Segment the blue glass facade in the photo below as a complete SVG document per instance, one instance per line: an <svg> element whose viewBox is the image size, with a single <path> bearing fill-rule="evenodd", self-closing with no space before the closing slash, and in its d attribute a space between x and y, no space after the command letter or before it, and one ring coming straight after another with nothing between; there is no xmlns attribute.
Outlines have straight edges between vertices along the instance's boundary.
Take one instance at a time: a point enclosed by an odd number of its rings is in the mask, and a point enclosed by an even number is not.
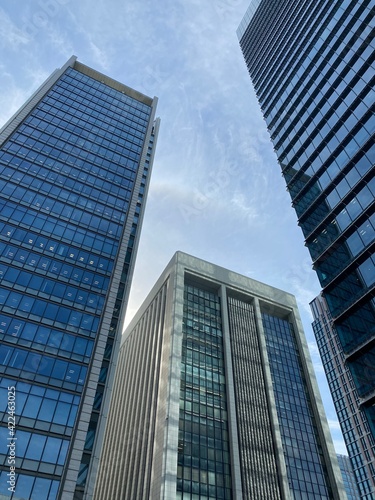
<svg viewBox="0 0 375 500"><path fill-rule="evenodd" d="M196 286L185 285L185 292L181 368L181 377L178 454L177 485L176 499L201 498L232 499L231 481L228 422L224 362L224 355L220 300L218 295L201 289Z"/></svg>
<svg viewBox="0 0 375 500"><path fill-rule="evenodd" d="M0 152L0 364L2 390L16 386L16 469L19 477L14 498L51 499L64 490L64 481L72 477L69 462L73 456L82 459L75 498L82 498L109 368L119 331L130 282L153 155L153 141L157 131L153 123L155 102L71 59L50 84L36 93L31 103L4 127ZM91 414L84 453L72 437L79 427L81 412ZM7 471L6 437L1 440L1 471ZM88 405L87 388L89 383L97 392ZM10 496L5 481L0 481L0 495ZM8 431L6 427L0 427L4 436ZM99 375L93 372L100 366Z"/></svg>
<svg viewBox="0 0 375 500"><path fill-rule="evenodd" d="M350 461L348 456L344 455L338 455L337 457L340 468L343 478L344 485L346 492L348 500L359 500L360 498L356 484L353 472Z"/></svg>
<svg viewBox="0 0 375 500"><path fill-rule="evenodd" d="M307 382L302 365L300 353L297 344L292 323L288 321L269 314L263 313L262 318L275 398L276 407L280 428L289 486L294 499L312 500L316 498L328 500L332 497L326 466L311 402L311 397L307 388Z"/></svg>
<svg viewBox="0 0 375 500"><path fill-rule="evenodd" d="M373 65L375 59L373 0L354 2L349 0L331 1L327 0L298 2L290 0L264 0L255 2L256 8L250 9L238 31L241 46L295 210L316 270L363 407L375 436L375 363L374 330L375 320L374 209L375 187L374 172L375 150L374 86L375 80Z"/></svg>

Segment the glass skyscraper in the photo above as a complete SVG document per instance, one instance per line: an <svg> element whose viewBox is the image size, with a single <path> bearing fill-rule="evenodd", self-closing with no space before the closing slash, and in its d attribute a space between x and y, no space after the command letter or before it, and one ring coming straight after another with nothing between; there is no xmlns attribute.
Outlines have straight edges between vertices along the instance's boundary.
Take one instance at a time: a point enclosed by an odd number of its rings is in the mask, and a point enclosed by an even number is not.
<svg viewBox="0 0 375 500"><path fill-rule="evenodd" d="M375 57L374 18L374 0L353 1L349 0L255 0L250 6L238 30L240 44L293 204L317 273L349 368L360 399L359 403L367 416L368 422L375 437L375 301L374 294L375 275L374 240L375 230L374 207L375 187L374 164L375 155L374 138L375 121L374 112L374 61Z"/></svg>
<svg viewBox="0 0 375 500"><path fill-rule="evenodd" d="M183 253L177 251L126 330L120 352L94 495L94 500L106 498L127 500L140 499L257 499L278 500L293 498L297 500L342 499L346 497L294 297L287 293Z"/></svg>
<svg viewBox="0 0 375 500"><path fill-rule="evenodd" d="M152 99L80 63L73 57L60 69L55 71L0 132L0 337L1 403L0 498L43 500L60 498L77 500L90 497L90 487L96 472L96 460L102 437L102 422L107 412L106 391L112 380L139 237L159 124L155 118L156 98ZM10 441L15 447L16 488L9 488L10 458L7 445ZM15 435L11 437L10 412L14 405L7 406L9 387L14 387L10 399L15 398Z"/></svg>
<svg viewBox="0 0 375 500"><path fill-rule="evenodd" d="M360 401L349 369L345 364L345 356L333 324L326 302L322 296L318 296L310 304L314 319L312 326L317 342L329 386L351 463L352 471L362 499L367 500L373 500L375 491L375 472L374 441L368 425L366 416L360 405Z"/></svg>
<svg viewBox="0 0 375 500"><path fill-rule="evenodd" d="M348 456L344 455L337 455L339 466L342 474L344 486L346 491L348 500L359 500L360 498L357 487L350 461Z"/></svg>

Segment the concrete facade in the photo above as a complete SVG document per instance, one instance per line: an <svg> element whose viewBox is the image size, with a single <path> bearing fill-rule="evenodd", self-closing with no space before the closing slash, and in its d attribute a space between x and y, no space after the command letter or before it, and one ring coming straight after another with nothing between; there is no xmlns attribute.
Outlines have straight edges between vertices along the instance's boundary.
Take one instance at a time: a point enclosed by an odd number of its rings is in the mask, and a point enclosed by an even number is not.
<svg viewBox="0 0 375 500"><path fill-rule="evenodd" d="M278 499L315 498L319 490L320 498L341 499L346 497L294 297L287 293L178 251L145 300L124 334L100 463L94 498L134 499L236 498ZM312 446L322 448L322 453L316 463L308 451L296 461L292 447L294 442L305 443L300 434L309 430L300 426L299 418L281 402L278 381L282 375L278 370L272 334L279 338L278 324L285 330L286 351L298 361L288 377L303 380L305 399L300 401L302 413L316 431L305 436ZM311 470L311 477L298 475L296 470L301 466ZM209 437L214 428L219 431L214 440ZM324 464L324 472L317 469L321 460Z"/></svg>

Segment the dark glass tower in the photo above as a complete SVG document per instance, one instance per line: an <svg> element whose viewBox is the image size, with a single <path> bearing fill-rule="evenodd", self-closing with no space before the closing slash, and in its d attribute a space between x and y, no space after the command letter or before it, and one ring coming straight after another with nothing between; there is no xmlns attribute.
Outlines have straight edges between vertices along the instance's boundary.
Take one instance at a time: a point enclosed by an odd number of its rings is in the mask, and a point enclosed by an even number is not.
<svg viewBox="0 0 375 500"><path fill-rule="evenodd" d="M1 437L0 496L4 498L53 499L78 499L90 496L89 487L95 476L95 459L101 444L101 423L107 412L106 394L112 379L135 260L159 124L154 120L156 101L79 63L74 56L60 69L55 71L0 132L0 355L2 416ZM16 481L15 492L8 490L9 457L6 446L9 436L7 406L7 393L10 386L15 386L16 428L15 454Z"/></svg>
<svg viewBox="0 0 375 500"><path fill-rule="evenodd" d="M375 57L374 18L374 1L328 0L257 0L252 3L238 30L241 47L293 204L317 273L349 368L374 436L375 434L375 276L374 244L375 227L374 204L375 187L374 164L375 154L374 139L375 121L374 90L375 76L373 66Z"/></svg>
<svg viewBox="0 0 375 500"><path fill-rule="evenodd" d="M287 293L183 253L177 252L159 279L125 332L120 351L94 499L176 499L180 500L211 499L231 500L238 499L297 500L346 499L338 466L294 297Z"/></svg>
<svg viewBox="0 0 375 500"><path fill-rule="evenodd" d="M336 411L350 459L354 478L357 484L357 488L363 500L373 500L375 492L375 469L374 442L368 425L366 416L361 406L354 382L349 369L345 364L345 356L333 324L326 302L322 296L318 296L310 304L314 319L313 328L319 350Z"/></svg>

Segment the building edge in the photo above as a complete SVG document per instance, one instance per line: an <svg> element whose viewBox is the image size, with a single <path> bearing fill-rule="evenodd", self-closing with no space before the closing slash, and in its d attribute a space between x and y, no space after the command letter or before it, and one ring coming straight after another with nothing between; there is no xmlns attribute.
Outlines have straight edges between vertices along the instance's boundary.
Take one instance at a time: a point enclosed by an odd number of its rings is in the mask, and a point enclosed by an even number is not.
<svg viewBox="0 0 375 500"><path fill-rule="evenodd" d="M116 337L113 349L113 353L108 372L108 382L106 386L103 398L102 408L100 412L97 431L87 478L86 487L83 500L92 500L99 466L100 457L108 415L110 400L112 395L114 379L123 332L121 329ZM153 98L152 111L141 157L140 165L144 165L147 155L147 150L151 134L154 134L156 144L160 126L160 118L155 118L157 98ZM155 146L152 150L149 166L149 175L145 189L144 198L146 200L142 205L138 224L142 227L145 210L147 203L147 197L152 171L155 150ZM131 283L134 272L137 252L140 238L140 231L138 231L134 244L131 262L129 267L127 281ZM124 241L128 242L133 222L133 216L135 210L137 201L133 196L132 203L129 208L129 212L132 216L129 216L124 230ZM120 315L119 323L123 328L131 287L126 288ZM143 168L139 168L134 190L139 191L143 173Z"/></svg>
<svg viewBox="0 0 375 500"><path fill-rule="evenodd" d="M140 190L143 176L147 164L148 174L144 183L143 200L140 204L138 223L139 229L142 225L151 175L155 149L150 142L151 134L154 138L155 147L161 119L155 117L157 98L151 98L124 85L78 62L76 56L72 56L61 68L55 70L4 125L0 131L0 145L4 144L39 104L69 68L75 69L80 73L100 82L109 87L134 99L150 108L150 113L134 185L130 206L120 240L117 265L111 279L111 283L108 293L108 299L102 318L98 335L95 341L95 352L102 354L101 359L92 359L89 364L90 372L83 392L73 433L61 478L58 498L69 499L73 498L80 464L93 405L98 380L111 322L113 310L122 277L128 243L137 206L141 196ZM140 235L140 228L136 233L132 253L126 278L126 286L131 282ZM125 289L123 304L121 304L119 329L114 340L115 346L120 343L121 335L121 323L124 317L129 294L129 285ZM115 364L116 350L114 346L114 357L111 361L111 366ZM113 369L109 378L106 384L110 382L113 376Z"/></svg>
<svg viewBox="0 0 375 500"><path fill-rule="evenodd" d="M169 282L169 294L174 297L172 306L174 310L172 317L180 318L183 302L183 286L176 282L176 275L181 275L179 269L190 275L209 281L221 283L221 290L227 287L240 293L242 287L246 287L249 294L255 295L257 308L261 308L262 299L267 295L267 305L270 309L283 307L284 312L289 310L288 319L292 320L299 351L305 355L300 357L309 387L309 391L315 398L311 401L313 412L318 423L318 431L328 469L328 477L332 487L334 500L343 500L347 498L340 470L315 376L295 297L291 294L241 275L197 258L178 250L169 262L131 321L128 326L123 337L123 342L128 338L149 307L155 296L168 278ZM169 498L170 488L175 488L175 476L169 468L171 463L173 447L171 442L178 438L178 428L172 429L178 407L178 391L172 394L176 376L179 371L177 366L172 366L170 375L163 389L163 400L168 395L167 399L169 403L157 420L161 425L167 420L163 441L159 443L158 449L163 451L164 460L162 464L158 464L160 471L152 471L161 479L157 483L161 489L154 494L161 494L160 498ZM273 437L278 466L279 482L283 500L290 500L290 492L287 480L282 473L287 470L282 450L280 431L276 427L273 432ZM183 330L179 320L168 326L168 335L170 344L165 359L166 364L170 363L175 349L180 350L178 338L170 338L173 330L173 337ZM236 500L241 500L241 472L239 468L239 461L231 454L235 460L232 464L233 484ZM266 394L270 404L270 416L273 422L277 421L275 403L270 395L270 386ZM230 422L230 433L237 432L236 416L232 416ZM265 362L265 371L267 383L272 385L270 370ZM262 334L263 328L258 320L257 329L261 328L257 335ZM261 357L268 363L267 353L263 352ZM172 481L167 481L169 475ZM226 299L224 293L222 300Z"/></svg>
<svg viewBox="0 0 375 500"><path fill-rule="evenodd" d="M254 15L260 4L262 0L252 0L238 27L236 31L238 39L241 40L241 39L245 32L250 21Z"/></svg>
<svg viewBox="0 0 375 500"><path fill-rule="evenodd" d="M134 186L134 192L139 191L151 133L155 131L155 145L160 125L160 118L155 119L156 107L158 101L157 97L151 98L77 61L77 56L72 55L64 65L54 71L4 125L0 130L0 146L4 143L44 97L69 67L75 69L80 72L151 107L152 111L149 120L149 124L142 151L140 163L142 167L138 169L137 177ZM73 437L62 477L58 498L65 500L73 498L92 408L98 378L102 362L94 361L98 365L91 371L91 377L83 394L83 401L77 418L78 426L74 429ZM133 196L122 238L123 243L119 250L119 256L122 252L123 257L112 277L112 283L109 294L114 296L108 300L107 307L114 304L120 280L127 247L127 239L130 233L137 201ZM110 324L111 318L104 315L96 345L104 352ZM115 358L111 361L109 373L109 384L113 381L115 367L121 338L121 333L116 338L113 351ZM140 235L138 230L129 267L127 282L130 282L134 271L135 261L134 256L138 247ZM83 499L87 500L91 498L93 489L90 483L96 476L96 469L90 462L90 469L91 475L87 484L89 488ZM149 173L145 189L144 197L146 200L152 169L155 150L153 147L149 165ZM120 316L122 321L124 320L129 293L129 287L127 287ZM146 203L142 203L138 224L142 225ZM105 411L104 420L108 409L107 387L103 399ZM98 437L102 437L104 431L101 417ZM98 454L99 443L96 439L93 451Z"/></svg>
<svg viewBox="0 0 375 500"><path fill-rule="evenodd" d="M328 469L328 474L331 482L337 486L337 492L334 492L334 500L345 500L347 497L343 481L342 476L332 438L319 389L305 334L296 336L297 342L301 351L305 355L300 359L307 375L306 380L314 397L311 403L316 419L322 424L318 427L318 431L324 452L331 458L327 461ZM303 331L302 322L297 308L294 316L295 328L299 331Z"/></svg>
<svg viewBox="0 0 375 500"><path fill-rule="evenodd" d="M57 81L66 70L69 67L76 69L82 73L107 85L112 88L121 92L147 105L156 107L157 101L156 97L152 98L123 84L122 83L103 74L81 63L77 60L77 56L72 55L62 67L55 70L26 101L8 120L0 129L0 146L13 133L20 124Z"/></svg>
<svg viewBox="0 0 375 500"><path fill-rule="evenodd" d="M73 68L77 59L77 56L72 55L64 65L60 68L56 69L26 101L16 112L3 126L0 130L0 146L4 143L39 102L58 80L68 67L72 67Z"/></svg>

